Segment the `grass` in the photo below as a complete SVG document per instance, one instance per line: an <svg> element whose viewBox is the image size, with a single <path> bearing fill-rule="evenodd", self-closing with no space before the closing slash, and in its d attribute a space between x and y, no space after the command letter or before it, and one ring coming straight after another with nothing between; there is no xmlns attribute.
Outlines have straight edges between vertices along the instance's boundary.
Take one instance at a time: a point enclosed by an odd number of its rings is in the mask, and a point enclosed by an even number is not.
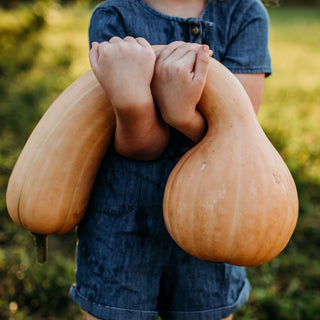
<svg viewBox="0 0 320 320"><path fill-rule="evenodd" d="M259 117L261 123L267 132L278 134L286 137L282 142L282 153L294 170L303 167L305 178L319 184L320 180L320 133L318 129L320 97L320 73L316 71L320 69L320 45L318 40L320 36L320 9L311 9L277 8L270 11L271 22L270 45L274 73L266 82L264 99Z"/></svg>

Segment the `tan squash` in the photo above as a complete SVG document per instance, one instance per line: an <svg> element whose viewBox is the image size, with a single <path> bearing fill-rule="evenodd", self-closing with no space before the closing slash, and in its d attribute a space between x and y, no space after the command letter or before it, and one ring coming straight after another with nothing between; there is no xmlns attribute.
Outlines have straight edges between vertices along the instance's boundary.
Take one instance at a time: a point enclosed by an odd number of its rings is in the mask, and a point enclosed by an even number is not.
<svg viewBox="0 0 320 320"><path fill-rule="evenodd" d="M295 228L298 215L298 199L295 184L285 163L267 138L258 122L249 98L241 85L234 75L218 62L212 59L205 88L199 104L199 109L207 120L208 130L204 138L182 158L173 170L167 182L164 198L164 217L168 231L179 246L192 255L201 259L224 262L237 265L252 266L263 264L278 255L286 246Z"/></svg>
<svg viewBox="0 0 320 320"><path fill-rule="evenodd" d="M265 136L254 114L248 97L235 77L222 65L212 58L206 86L199 107L207 120L208 131L204 139L181 159L170 176L164 197L164 215L168 230L173 238L183 249L199 258L245 265L261 264L271 259L283 249L289 240L296 224L298 203L295 186L289 171L279 155ZM66 233L79 223L86 209L92 185L102 158L113 138L115 122L113 110L106 96L91 70L76 81L61 94L44 115L29 138L12 172L7 189L7 206L9 214L15 223L39 235ZM38 236L42 245L45 240Z"/></svg>
<svg viewBox="0 0 320 320"><path fill-rule="evenodd" d="M29 138L21 153L10 177L7 189L7 206L9 214L14 222L36 234L63 234L71 230L83 217L98 168L105 153L113 137L115 122L113 110L106 95L97 81L91 69L71 85L56 99L41 119Z"/></svg>

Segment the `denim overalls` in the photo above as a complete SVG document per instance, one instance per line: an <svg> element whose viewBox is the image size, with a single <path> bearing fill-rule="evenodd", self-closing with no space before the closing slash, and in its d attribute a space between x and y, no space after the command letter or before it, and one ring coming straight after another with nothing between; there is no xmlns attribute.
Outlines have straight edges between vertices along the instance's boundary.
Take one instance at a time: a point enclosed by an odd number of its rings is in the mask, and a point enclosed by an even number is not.
<svg viewBox="0 0 320 320"><path fill-rule="evenodd" d="M226 317L237 310L248 298L250 286L246 276L245 268L200 260L188 255L173 242L166 230L162 215L162 200L167 179L172 169L184 152L193 146L193 142L172 128L170 142L166 150L157 160L148 162L131 160L117 154L112 147L105 156L97 176L86 215L78 227L76 284L71 288L70 295L80 307L97 318L108 320L156 320L160 313L162 319L183 320L216 320ZM151 44L167 44L176 40L208 44L213 51L213 57L221 62L234 73L271 73L270 58L268 48L268 15L259 0L227 0L223 2L218 0L208 1L201 17L185 19L165 15L153 9L141 0L110 0L101 4L94 12L91 19L89 31L89 41L108 41L114 35L122 38L126 36L143 37Z"/></svg>

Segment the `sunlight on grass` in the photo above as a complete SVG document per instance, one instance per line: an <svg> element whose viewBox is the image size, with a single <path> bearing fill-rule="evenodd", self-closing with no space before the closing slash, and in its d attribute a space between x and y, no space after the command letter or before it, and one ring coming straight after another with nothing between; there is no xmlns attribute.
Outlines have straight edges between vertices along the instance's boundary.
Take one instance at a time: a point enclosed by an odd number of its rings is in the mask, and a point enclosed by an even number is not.
<svg viewBox="0 0 320 320"><path fill-rule="evenodd" d="M320 182L320 132L319 128L320 114L320 42L320 11L314 10L305 10L302 15L299 10L277 8L270 10L271 25L270 36L270 48L273 65L273 75L266 80L264 98L259 116L260 121L264 129L271 134L282 133L283 154L291 166L303 166L305 170L304 174L316 181Z"/></svg>
<svg viewBox="0 0 320 320"><path fill-rule="evenodd" d="M48 25L43 36L43 43L44 49L40 57L40 65L51 65L56 59L60 59L60 63L64 61L66 64L70 64L68 69L69 71L68 77L65 75L61 75L61 86L66 86L72 81L79 77L88 70L89 70L90 66L88 55L89 50L88 37L88 28L91 10L89 8L80 6L75 6L64 8L57 5L51 7L48 16Z"/></svg>

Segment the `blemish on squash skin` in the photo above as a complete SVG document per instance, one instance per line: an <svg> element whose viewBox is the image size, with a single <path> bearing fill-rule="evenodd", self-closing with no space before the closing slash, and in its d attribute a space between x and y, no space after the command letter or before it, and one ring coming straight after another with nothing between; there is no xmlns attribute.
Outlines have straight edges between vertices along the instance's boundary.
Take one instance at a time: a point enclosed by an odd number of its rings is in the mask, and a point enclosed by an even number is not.
<svg viewBox="0 0 320 320"><path fill-rule="evenodd" d="M279 184L281 183L281 180L277 174L273 172L273 175L276 183Z"/></svg>
<svg viewBox="0 0 320 320"><path fill-rule="evenodd" d="M205 161L204 161L201 166L201 171L202 169L203 171L206 166L207 162Z"/></svg>

